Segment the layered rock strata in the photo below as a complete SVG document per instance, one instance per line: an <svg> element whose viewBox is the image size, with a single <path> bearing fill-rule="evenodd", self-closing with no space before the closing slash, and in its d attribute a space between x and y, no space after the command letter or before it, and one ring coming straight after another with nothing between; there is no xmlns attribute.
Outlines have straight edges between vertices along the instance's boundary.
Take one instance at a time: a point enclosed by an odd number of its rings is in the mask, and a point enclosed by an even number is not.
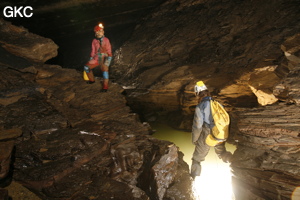
<svg viewBox="0 0 300 200"><path fill-rule="evenodd" d="M0 132L1 146L1 165L1 181L11 178L30 189L42 199L121 199L161 199L165 198L188 199L193 199L191 188L191 181L188 171L188 165L183 162L183 156L176 146L170 142L162 141L150 137L151 129L147 123L142 123L137 115L130 110L122 94L123 90L118 84L110 83L109 93L100 93L101 85L101 79L97 79L95 84L89 86L82 78L82 73L72 69L64 69L59 66L49 65L33 62L28 59L12 59L14 58L25 57L22 50L16 49L13 55L1 48L5 54L1 54L1 96L0 100L1 112ZM22 46L28 53L35 54L30 47L47 45L47 39L40 40L33 40L34 44L30 46ZM1 30L13 27L10 23L2 24ZM10 45L8 40L1 43L2 47ZM49 52L53 52L57 50L54 44Z"/></svg>
<svg viewBox="0 0 300 200"><path fill-rule="evenodd" d="M243 109L236 111L239 119L237 125L239 131L235 138L238 142L237 149L234 155L235 161L231 164L234 173L233 183L238 200L239 199L299 199L300 195L299 191L300 181L300 119L299 115L300 111L299 96L299 76L294 74L299 74L300 60L299 54L300 40L300 35L297 34L287 39L281 46L288 60L285 64L290 69L289 73L273 86L273 94L278 97L278 102L271 105L249 109Z"/></svg>

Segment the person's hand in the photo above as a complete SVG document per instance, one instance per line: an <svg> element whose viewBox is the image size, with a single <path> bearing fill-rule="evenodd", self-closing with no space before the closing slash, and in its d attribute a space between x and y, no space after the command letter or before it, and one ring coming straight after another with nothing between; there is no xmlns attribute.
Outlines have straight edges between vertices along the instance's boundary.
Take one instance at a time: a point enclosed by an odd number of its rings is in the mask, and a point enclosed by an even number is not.
<svg viewBox="0 0 300 200"><path fill-rule="evenodd" d="M231 152L225 151L227 152L224 152L221 156L222 161L226 163L231 163L233 158L233 156Z"/></svg>

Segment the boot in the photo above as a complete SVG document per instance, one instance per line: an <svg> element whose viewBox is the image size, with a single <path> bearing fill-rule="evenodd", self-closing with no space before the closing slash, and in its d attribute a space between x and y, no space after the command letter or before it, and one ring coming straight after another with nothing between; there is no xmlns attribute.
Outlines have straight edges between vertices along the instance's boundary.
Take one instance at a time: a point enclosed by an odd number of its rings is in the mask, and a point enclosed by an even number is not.
<svg viewBox="0 0 300 200"><path fill-rule="evenodd" d="M233 156L231 152L227 151L223 153L222 152L221 158L223 162L227 163L231 163L233 158Z"/></svg>
<svg viewBox="0 0 300 200"><path fill-rule="evenodd" d="M108 88L108 82L109 80L108 79L104 79L103 83L103 87L101 91L102 92L107 92Z"/></svg>
<svg viewBox="0 0 300 200"><path fill-rule="evenodd" d="M193 160L192 163L191 168L191 172L190 176L191 176L194 181L196 177L196 176L200 176L202 168L201 163L197 161Z"/></svg>
<svg viewBox="0 0 300 200"><path fill-rule="evenodd" d="M86 73L88 77L89 81L88 80L89 85L90 84L94 83L95 81L92 69L89 73ZM91 83L89 83L89 82L93 82Z"/></svg>

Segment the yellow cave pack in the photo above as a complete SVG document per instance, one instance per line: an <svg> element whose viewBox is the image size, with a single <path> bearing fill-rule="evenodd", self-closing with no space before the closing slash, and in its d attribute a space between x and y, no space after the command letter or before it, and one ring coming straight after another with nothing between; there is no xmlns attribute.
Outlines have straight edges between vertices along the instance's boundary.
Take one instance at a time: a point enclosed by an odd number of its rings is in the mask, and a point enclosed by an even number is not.
<svg viewBox="0 0 300 200"><path fill-rule="evenodd" d="M227 112L224 108L218 101L211 99L210 101L211 113L214 120L215 125L212 129L212 130L211 134L208 135L206 139L206 144L210 146L214 146L220 143L225 142L228 137L229 131L230 118L228 113Z"/></svg>
<svg viewBox="0 0 300 200"><path fill-rule="evenodd" d="M85 81L89 81L89 79L85 71L83 71L83 78Z"/></svg>

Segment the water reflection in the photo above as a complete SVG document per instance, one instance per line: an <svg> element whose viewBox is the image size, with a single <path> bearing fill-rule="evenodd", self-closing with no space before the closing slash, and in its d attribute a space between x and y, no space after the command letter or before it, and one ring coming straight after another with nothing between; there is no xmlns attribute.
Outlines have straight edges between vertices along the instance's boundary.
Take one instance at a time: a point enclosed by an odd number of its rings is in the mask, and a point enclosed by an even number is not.
<svg viewBox="0 0 300 200"><path fill-rule="evenodd" d="M229 164L222 162L215 153L213 148L211 148L205 160L202 164L202 171L201 176L196 178L193 186L195 194L198 196L198 199L205 200L214 200L218 199L227 200L235 200L232 190L231 179L231 172ZM158 139L172 141L175 145L179 147L180 151L184 153L184 161L191 167L191 160L194 149L194 146L191 142L191 133L182 131L176 130L164 124L154 123L150 125L157 131L152 135ZM235 146L226 143L227 150L233 153L235 149Z"/></svg>

